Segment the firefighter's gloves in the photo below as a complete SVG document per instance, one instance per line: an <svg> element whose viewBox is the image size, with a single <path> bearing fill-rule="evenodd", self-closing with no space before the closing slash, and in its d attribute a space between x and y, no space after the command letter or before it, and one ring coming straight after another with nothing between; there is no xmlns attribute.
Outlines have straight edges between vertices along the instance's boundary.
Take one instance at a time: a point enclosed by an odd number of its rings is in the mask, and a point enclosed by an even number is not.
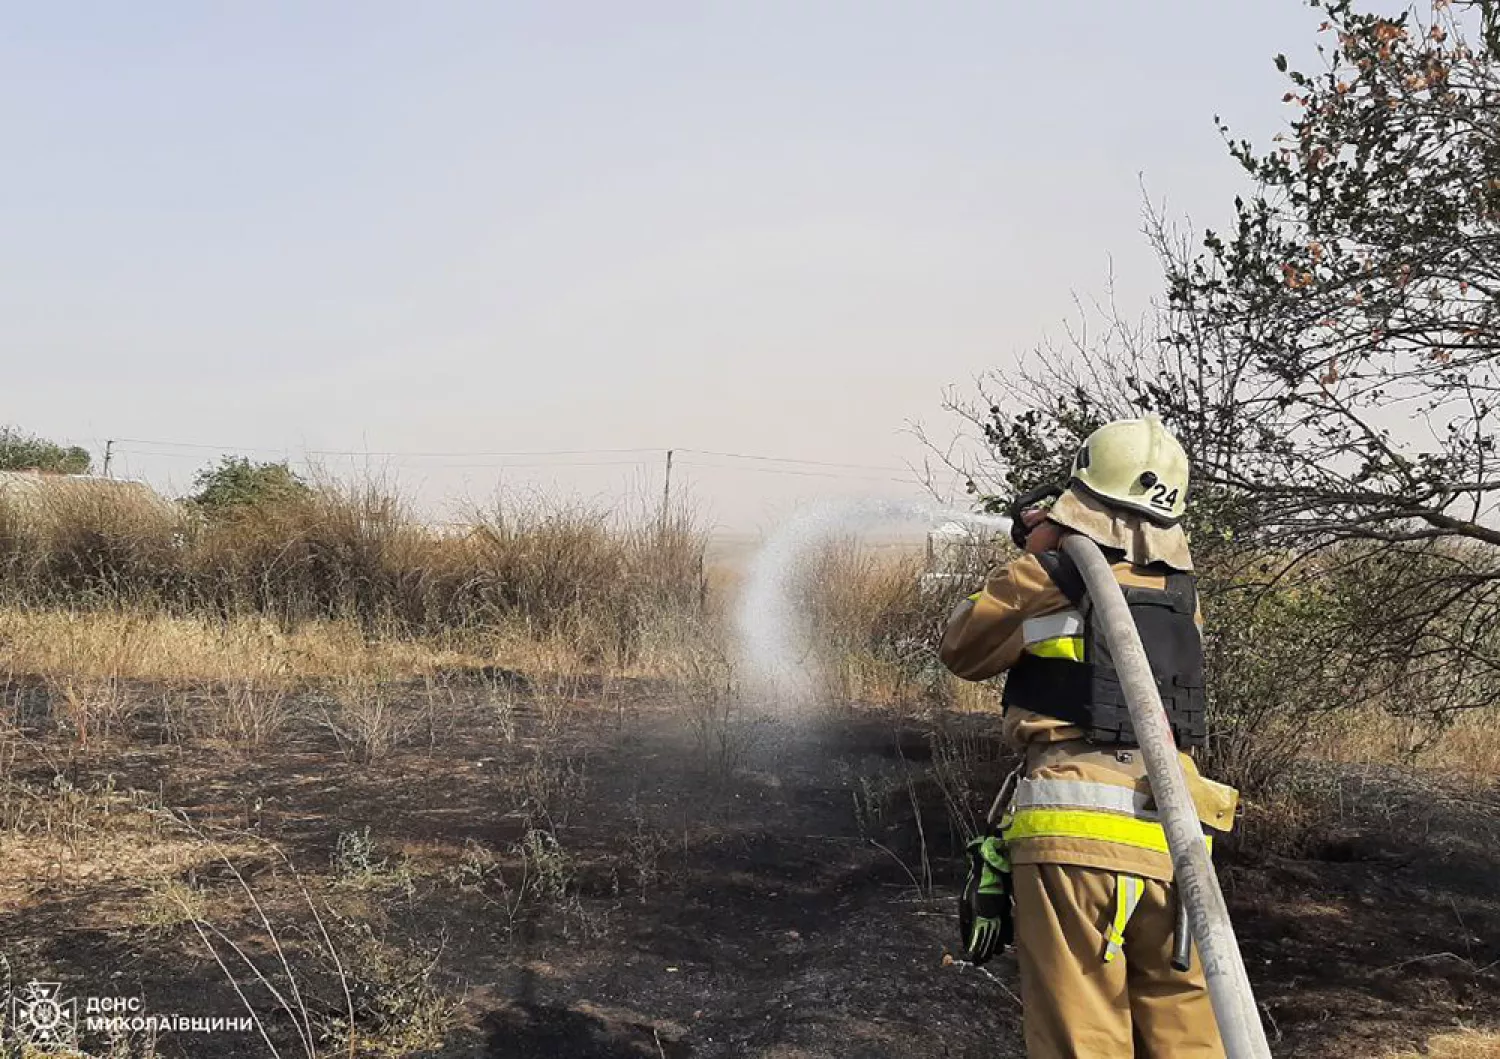
<svg viewBox="0 0 1500 1059"><path fill-rule="evenodd" d="M967 959L976 965L982 965L1010 945L1013 935L1011 867L1001 839L993 834L972 839L967 845L968 875L960 900L960 918L961 940Z"/></svg>
<svg viewBox="0 0 1500 1059"><path fill-rule="evenodd" d="M1012 541L1017 548L1024 551L1026 547L1026 539L1034 525L1042 519L1036 515L1027 516L1035 511L1044 515L1063 493L1063 489L1056 485L1047 485L1032 489L1015 498L1007 510L1007 514L1011 520L1010 532Z"/></svg>

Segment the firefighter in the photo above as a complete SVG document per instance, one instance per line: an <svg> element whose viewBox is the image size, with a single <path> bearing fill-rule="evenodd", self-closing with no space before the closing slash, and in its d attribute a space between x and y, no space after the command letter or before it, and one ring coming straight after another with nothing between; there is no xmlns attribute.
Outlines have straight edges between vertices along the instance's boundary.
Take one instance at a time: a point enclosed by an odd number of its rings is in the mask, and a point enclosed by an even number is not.
<svg viewBox="0 0 1500 1059"><path fill-rule="evenodd" d="M971 876L964 895L964 945L971 959L982 962L1011 939L1011 913L1022 987L1025 1034L1029 1059L1208 1059L1225 1055L1202 976L1172 884L1173 868L1116 672L1077 569L1059 547L1064 534L1083 533L1104 550L1131 608L1181 752L1204 741L1202 648L1192 562L1180 521L1185 510L1189 465L1183 449L1156 416L1112 422L1093 433L1078 450L1067 485L1028 494L1014 508L1012 535L1025 554L991 573L982 590L960 603L950 618L941 645L941 659L959 677L980 681L1006 672L1001 729L1022 758L996 829L971 843ZM1180 755L1206 833L1230 829L1237 793L1201 777L1187 752Z"/></svg>

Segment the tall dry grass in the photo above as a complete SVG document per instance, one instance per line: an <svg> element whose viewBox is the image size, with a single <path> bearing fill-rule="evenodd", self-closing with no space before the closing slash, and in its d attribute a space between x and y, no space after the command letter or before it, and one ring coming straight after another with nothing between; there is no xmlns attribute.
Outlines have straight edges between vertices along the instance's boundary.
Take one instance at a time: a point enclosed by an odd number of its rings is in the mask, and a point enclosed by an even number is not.
<svg viewBox="0 0 1500 1059"><path fill-rule="evenodd" d="M1322 725L1322 738L1308 742L1306 757L1345 764L1390 764L1418 768L1455 779L1490 785L1500 779L1500 719L1492 709L1477 709L1438 717L1393 715L1374 706L1346 711Z"/></svg>
<svg viewBox="0 0 1500 1059"><path fill-rule="evenodd" d="M146 490L86 485L63 480L22 493L8 492L0 497L0 590L7 599L47 605L70 603L82 606L105 606L121 600L160 602L170 596L186 524L184 513Z"/></svg>
<svg viewBox="0 0 1500 1059"><path fill-rule="evenodd" d="M829 542L808 556L796 576L796 604L807 619L809 631L833 684L830 693L843 701L908 706L929 703L981 708L993 705L993 695L984 688L953 678L936 656L943 624L955 604L984 581L984 568L996 553L990 550L965 552L956 563L935 565L920 552L870 548L851 538Z"/></svg>
<svg viewBox="0 0 1500 1059"><path fill-rule="evenodd" d="M16 608L205 616L224 621L260 616L287 631L309 622L346 622L387 638L431 636L474 630L521 629L530 637L562 636L596 657L629 660L661 614L697 614L705 604L704 536L686 515L625 520L582 505L502 504L476 514L470 531L453 535L422 525L399 497L371 483L322 487L305 499L261 505L214 518L164 502L141 490L50 489L24 499L0 498L0 602Z"/></svg>
<svg viewBox="0 0 1500 1059"><path fill-rule="evenodd" d="M394 683L417 678L447 682L454 673L516 668L528 674L630 674L668 671L708 606L703 557L707 540L686 515L630 519L575 504L499 504L476 514L467 533L446 533L421 524L399 498L371 483L325 487L294 501L259 505L216 516L166 502L145 490L63 483L0 499L0 674L7 699L0 717L19 727L50 722L85 744L130 734L146 716L178 735L208 736L251 748L272 741L295 717L297 700L313 685L331 705L318 720L353 758L376 759L411 737L412 717L392 701Z"/></svg>

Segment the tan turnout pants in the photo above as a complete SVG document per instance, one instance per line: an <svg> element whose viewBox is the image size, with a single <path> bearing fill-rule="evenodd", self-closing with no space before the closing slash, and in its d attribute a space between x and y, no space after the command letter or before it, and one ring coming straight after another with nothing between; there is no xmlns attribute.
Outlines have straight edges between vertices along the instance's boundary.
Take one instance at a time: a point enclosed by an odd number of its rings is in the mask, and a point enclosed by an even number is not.
<svg viewBox="0 0 1500 1059"><path fill-rule="evenodd" d="M1181 974L1170 967L1176 908L1168 885L1148 878L1123 933L1123 953L1106 963L1107 932L1116 915L1117 874L1109 871L1051 863L1015 865L1013 877L1017 952L1021 974L1025 1035L1028 1059L1223 1059L1224 1052L1195 950L1191 971Z"/></svg>

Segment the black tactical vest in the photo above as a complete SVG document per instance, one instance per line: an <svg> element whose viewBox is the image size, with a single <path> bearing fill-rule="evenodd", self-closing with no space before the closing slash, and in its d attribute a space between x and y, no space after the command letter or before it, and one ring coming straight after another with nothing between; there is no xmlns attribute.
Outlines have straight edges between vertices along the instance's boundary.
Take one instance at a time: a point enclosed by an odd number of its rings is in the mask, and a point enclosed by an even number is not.
<svg viewBox="0 0 1500 1059"><path fill-rule="evenodd" d="M1084 662L1026 654L1008 673L1002 702L1083 727L1091 743L1137 745L1136 737L1112 655L1081 576L1071 559L1059 551L1036 555L1055 584L1082 615L1084 623ZM1195 578L1190 574L1163 569L1167 581L1164 589L1121 586L1144 647L1178 748L1201 746L1205 740L1203 655L1200 633L1194 620L1196 605Z"/></svg>

